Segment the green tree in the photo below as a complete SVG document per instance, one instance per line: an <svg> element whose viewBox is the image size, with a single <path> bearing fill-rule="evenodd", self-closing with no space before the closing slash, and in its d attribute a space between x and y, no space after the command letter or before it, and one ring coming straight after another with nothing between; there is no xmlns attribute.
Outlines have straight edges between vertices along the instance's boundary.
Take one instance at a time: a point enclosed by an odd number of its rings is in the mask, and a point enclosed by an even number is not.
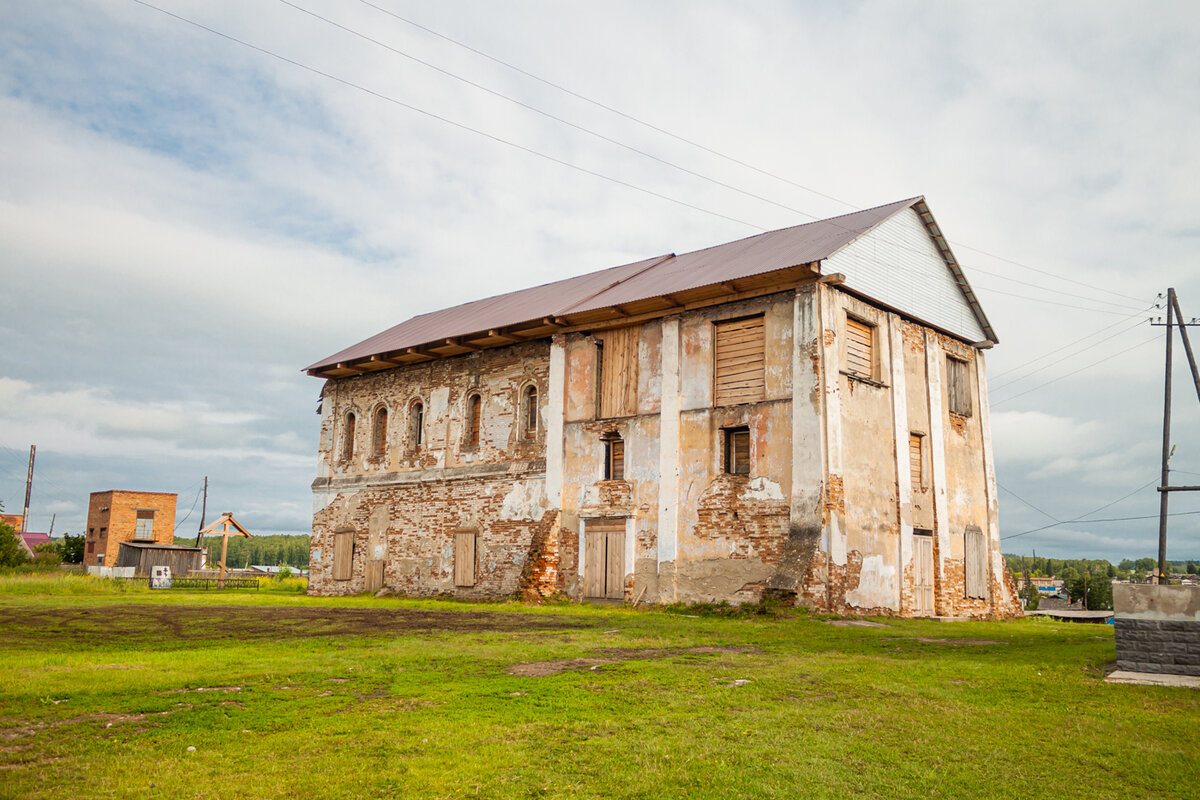
<svg viewBox="0 0 1200 800"><path fill-rule="evenodd" d="M29 556L24 546L13 527L5 523L0 522L0 567L6 567L19 566L28 562Z"/></svg>
<svg viewBox="0 0 1200 800"><path fill-rule="evenodd" d="M63 563L74 564L82 564L85 550L85 536L83 533L73 536L67 532L59 546Z"/></svg>
<svg viewBox="0 0 1200 800"><path fill-rule="evenodd" d="M1123 572L1129 572L1134 570L1136 566L1135 562L1129 558L1125 558L1118 564L1118 569Z"/></svg>
<svg viewBox="0 0 1200 800"><path fill-rule="evenodd" d="M1143 572L1151 573L1156 572L1158 563L1156 559L1148 557L1144 558L1141 558L1136 561L1136 569Z"/></svg>
<svg viewBox="0 0 1200 800"><path fill-rule="evenodd" d="M1028 581L1024 590L1025 609L1030 611L1037 610L1040 603L1040 593L1036 585L1032 581Z"/></svg>

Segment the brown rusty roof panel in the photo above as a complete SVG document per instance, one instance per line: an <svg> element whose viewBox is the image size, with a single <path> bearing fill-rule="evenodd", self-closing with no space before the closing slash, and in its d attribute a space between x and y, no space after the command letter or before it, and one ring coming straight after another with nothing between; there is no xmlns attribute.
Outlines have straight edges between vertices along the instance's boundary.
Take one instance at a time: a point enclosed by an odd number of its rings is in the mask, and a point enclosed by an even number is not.
<svg viewBox="0 0 1200 800"><path fill-rule="evenodd" d="M862 211L766 233L677 256L669 254L471 302L416 316L304 368L313 373L374 356L425 346L439 347L449 339L563 315L597 310L727 282L826 259L895 214L924 200L918 197Z"/></svg>

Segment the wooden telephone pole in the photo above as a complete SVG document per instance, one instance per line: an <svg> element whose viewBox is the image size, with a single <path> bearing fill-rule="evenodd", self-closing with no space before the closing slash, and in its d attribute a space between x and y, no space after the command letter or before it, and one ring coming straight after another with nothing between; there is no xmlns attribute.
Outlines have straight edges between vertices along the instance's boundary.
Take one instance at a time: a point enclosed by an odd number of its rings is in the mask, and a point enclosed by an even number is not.
<svg viewBox="0 0 1200 800"><path fill-rule="evenodd" d="M1200 374L1188 336L1187 328L1196 322L1184 323L1174 288L1168 288L1166 322L1151 324L1166 327L1166 347L1162 457L1161 464L1160 496L1159 543L1157 578L1156 582L1160 584L1166 582L1167 568L1166 543L1169 493L1173 491L1200 491L1200 486L1170 486L1169 473L1169 461L1172 449L1170 440L1171 408L1173 327L1178 326L1189 364L1198 400L1200 400Z"/></svg>

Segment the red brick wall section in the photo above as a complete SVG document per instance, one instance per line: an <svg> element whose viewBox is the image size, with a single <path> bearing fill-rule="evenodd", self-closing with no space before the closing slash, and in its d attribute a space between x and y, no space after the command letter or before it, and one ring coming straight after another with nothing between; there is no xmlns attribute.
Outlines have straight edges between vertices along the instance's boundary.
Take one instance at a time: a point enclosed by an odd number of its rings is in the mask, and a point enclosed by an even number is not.
<svg viewBox="0 0 1200 800"><path fill-rule="evenodd" d="M86 540L93 545L91 553L85 545L84 566L98 565L98 555L104 555L104 565L113 566L117 559L120 543L134 540L138 509L155 509L153 527L153 541L168 544L173 543L177 496L173 493L143 492L113 490L94 493L90 495ZM100 536L102 528L106 535Z"/></svg>

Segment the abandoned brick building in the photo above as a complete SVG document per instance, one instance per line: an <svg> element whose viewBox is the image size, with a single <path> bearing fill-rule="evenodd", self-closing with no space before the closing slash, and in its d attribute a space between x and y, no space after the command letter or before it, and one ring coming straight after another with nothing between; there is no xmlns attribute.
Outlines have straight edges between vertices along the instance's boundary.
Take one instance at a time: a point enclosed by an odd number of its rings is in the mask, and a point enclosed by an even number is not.
<svg viewBox="0 0 1200 800"><path fill-rule="evenodd" d="M753 601L774 592L823 612L997 617L1020 612L1001 557L983 353L997 338L922 197L679 255L670 254L415 317L306 368L324 379L309 591L328 596L389 588L401 594L496 598L519 593L645 602Z"/></svg>

